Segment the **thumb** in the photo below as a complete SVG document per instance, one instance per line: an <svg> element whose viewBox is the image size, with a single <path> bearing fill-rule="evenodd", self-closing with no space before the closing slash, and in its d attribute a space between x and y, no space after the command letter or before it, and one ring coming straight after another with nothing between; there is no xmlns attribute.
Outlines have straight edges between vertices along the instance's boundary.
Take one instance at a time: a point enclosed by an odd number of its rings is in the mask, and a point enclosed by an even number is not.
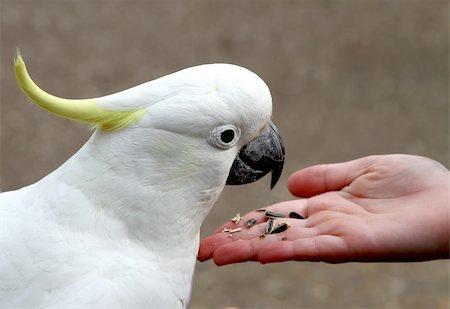
<svg viewBox="0 0 450 309"><path fill-rule="evenodd" d="M351 184L355 179L369 171L377 156L370 156L342 163L324 164L308 167L292 174L288 180L288 189L293 195L301 197L309 197L330 191L337 191Z"/></svg>

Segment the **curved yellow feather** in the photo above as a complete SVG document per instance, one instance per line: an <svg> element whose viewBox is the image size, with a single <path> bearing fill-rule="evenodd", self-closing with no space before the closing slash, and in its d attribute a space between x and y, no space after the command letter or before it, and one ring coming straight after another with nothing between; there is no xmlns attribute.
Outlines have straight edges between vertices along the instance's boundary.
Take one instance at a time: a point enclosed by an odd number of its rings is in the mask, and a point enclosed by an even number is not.
<svg viewBox="0 0 450 309"><path fill-rule="evenodd" d="M77 100L60 98L52 95L44 91L36 85L28 74L25 63L18 49L14 60L16 77L22 90L29 99L41 107L52 113L62 117L77 121L90 123L94 125L98 125L105 130L118 130L130 126L138 121L145 114L145 109L141 109L122 112L108 111L100 107L97 103L95 99L81 99Z"/></svg>

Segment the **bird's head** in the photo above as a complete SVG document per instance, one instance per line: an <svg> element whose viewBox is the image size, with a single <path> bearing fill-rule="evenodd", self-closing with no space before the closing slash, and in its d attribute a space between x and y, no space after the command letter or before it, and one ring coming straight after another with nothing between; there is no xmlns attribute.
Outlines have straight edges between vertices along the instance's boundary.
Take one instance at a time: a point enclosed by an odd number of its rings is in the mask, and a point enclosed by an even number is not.
<svg viewBox="0 0 450 309"><path fill-rule="evenodd" d="M144 162L145 155L152 157L151 163L144 163L162 171L160 174L183 181L201 178L213 186L233 185L253 182L272 171L272 188L281 175L284 161L284 147L276 128L270 119L272 112L272 101L270 91L262 79L247 69L232 64L206 64L185 69L117 93L97 98L76 100L59 98L44 92L30 79L21 55L17 54L15 61L16 76L23 91L31 100L43 108L59 116L92 124L97 127L100 135L108 136L110 143L117 143L117 149L128 155L133 153L137 159L132 162ZM151 181L162 182L156 176Z"/></svg>

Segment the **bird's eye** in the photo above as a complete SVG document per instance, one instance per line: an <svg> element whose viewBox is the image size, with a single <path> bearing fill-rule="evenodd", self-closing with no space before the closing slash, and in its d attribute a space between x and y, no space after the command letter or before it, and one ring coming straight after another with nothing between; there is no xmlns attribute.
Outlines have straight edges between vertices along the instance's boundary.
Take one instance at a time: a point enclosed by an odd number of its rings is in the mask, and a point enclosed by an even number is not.
<svg viewBox="0 0 450 309"><path fill-rule="evenodd" d="M231 129L227 129L223 131L220 136L221 140L224 144L228 144L232 142L234 138L235 134L235 131Z"/></svg>
<svg viewBox="0 0 450 309"><path fill-rule="evenodd" d="M227 149L231 147L236 144L239 139L240 133L239 129L233 125L223 125L225 126L220 126L213 129L208 135L207 140L210 145L220 149Z"/></svg>

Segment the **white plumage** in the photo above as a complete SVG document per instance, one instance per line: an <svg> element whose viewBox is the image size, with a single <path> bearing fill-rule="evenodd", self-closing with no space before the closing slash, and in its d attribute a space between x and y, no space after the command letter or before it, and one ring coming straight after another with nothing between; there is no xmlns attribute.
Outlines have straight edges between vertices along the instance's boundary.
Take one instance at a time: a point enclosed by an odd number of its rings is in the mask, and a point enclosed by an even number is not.
<svg viewBox="0 0 450 309"><path fill-rule="evenodd" d="M244 68L227 64L211 64L189 68L115 94L95 99L96 104L104 110L122 112L140 108L145 110L143 116L131 126L118 130L103 130L99 126L85 145L59 168L38 182L18 190L0 194L0 308L182 308L188 305L192 278L198 247L200 225L222 191L234 159L242 147L259 135L269 124L271 113L271 95L266 85L258 76ZM216 137L210 132L227 125L237 128L235 140L223 149L207 140Z"/></svg>

